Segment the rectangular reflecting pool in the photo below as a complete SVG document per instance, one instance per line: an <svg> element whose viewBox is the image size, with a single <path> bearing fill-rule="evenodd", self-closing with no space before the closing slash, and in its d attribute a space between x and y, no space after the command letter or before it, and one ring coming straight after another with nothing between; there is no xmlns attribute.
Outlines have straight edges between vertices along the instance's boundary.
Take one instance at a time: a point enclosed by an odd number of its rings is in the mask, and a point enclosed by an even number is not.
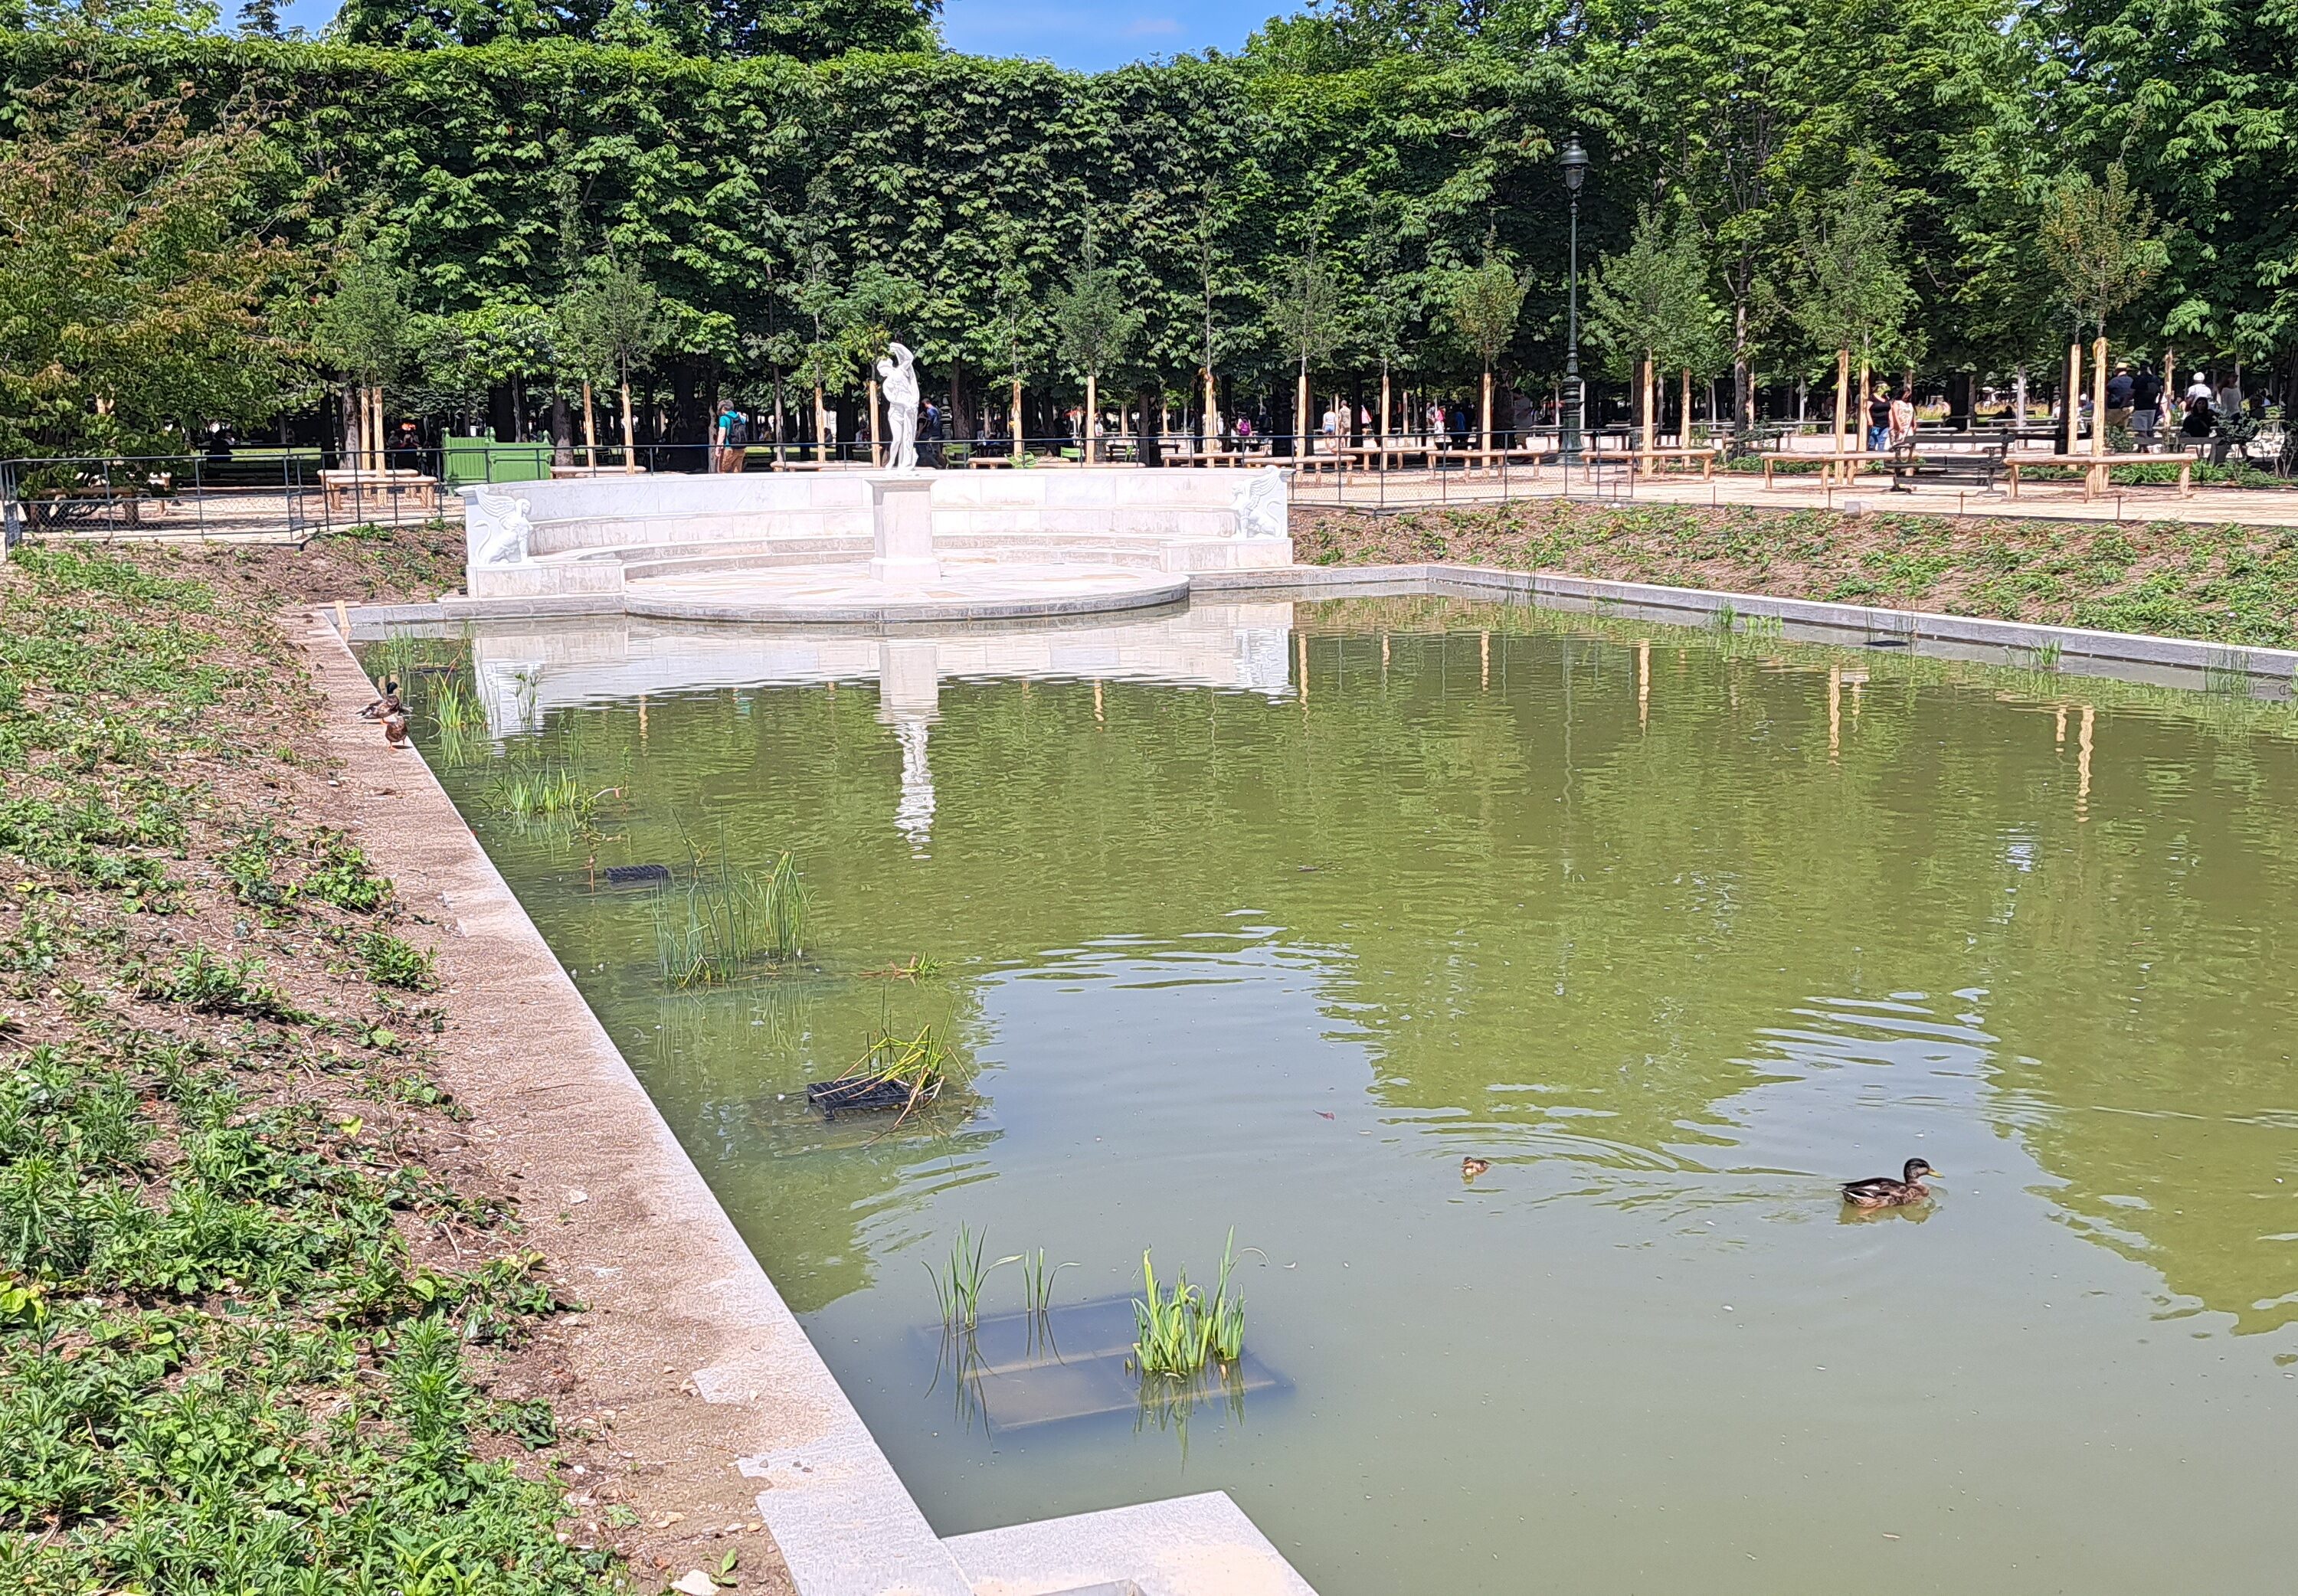
<svg viewBox="0 0 2298 1596"><path fill-rule="evenodd" d="M2289 926L2298 894L2298 712L2286 703L1433 597L1199 606L1106 626L875 639L595 621L385 641L367 659L409 682L426 754L942 1534L1220 1487L1327 1596L1683 1590L1805 1596L1851 1588L2114 1592L2286 1589L2298 1543L2288 1500L2298 1402L2298 1015ZM1236 1377L1145 1402L1125 1367L1143 1255L1208 1285L1234 1231L1248 1353ZM961 1079L918 1114L819 1114L804 1090L855 1065L874 1034L930 1026L950 1040ZM769 873L787 853L809 900L797 954L695 971L693 930L717 880ZM1017 1263L989 1271L971 1347L939 1335L934 1281L963 1224L996 1259L1045 1249L1054 1309L1033 1321ZM1921 1155L1944 1172L1928 1205L1860 1214L1837 1189Z"/></svg>

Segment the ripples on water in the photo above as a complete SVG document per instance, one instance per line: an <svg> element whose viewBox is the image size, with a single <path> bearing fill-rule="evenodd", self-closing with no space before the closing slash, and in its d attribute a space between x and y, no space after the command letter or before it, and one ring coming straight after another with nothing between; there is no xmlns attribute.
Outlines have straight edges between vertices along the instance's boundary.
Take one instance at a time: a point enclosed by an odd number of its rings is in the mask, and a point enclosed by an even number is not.
<svg viewBox="0 0 2298 1596"><path fill-rule="evenodd" d="M2298 1395L2298 1027L2284 929L2298 896L2298 764L2288 708L1422 600L1215 610L1065 640L1064 665L1000 671L1000 641L969 640L930 701L875 691L873 644L746 662L740 633L476 641L475 660L541 658L502 756L565 757L632 795L595 856L482 826L481 833L945 1532L1211 1487L1230 1488L1327 1594L1695 1586L1757 1593L1958 1580L1992 1590L2269 1589L2298 1557L2280 1486ZM1279 1385L1184 1426L1093 1420L1006 1434L959 1417L912 1334L933 1311L924 1272L961 1220L988 1232L990 1254L1046 1246L1070 1301L1131 1290L1144 1248L1203 1278L1236 1227L1254 1348ZM796 848L819 910L803 967L721 992L664 993L643 906L590 889L592 864L682 859L696 835L742 859ZM813 1117L801 1087L850 1063L872 1026L948 1025L976 1073L971 1091L900 1130ZM1927 1210L1847 1214L1834 1188L1920 1154L1946 1172ZM922 952L946 966L928 982L864 976ZM447 773L475 815L486 766Z"/></svg>

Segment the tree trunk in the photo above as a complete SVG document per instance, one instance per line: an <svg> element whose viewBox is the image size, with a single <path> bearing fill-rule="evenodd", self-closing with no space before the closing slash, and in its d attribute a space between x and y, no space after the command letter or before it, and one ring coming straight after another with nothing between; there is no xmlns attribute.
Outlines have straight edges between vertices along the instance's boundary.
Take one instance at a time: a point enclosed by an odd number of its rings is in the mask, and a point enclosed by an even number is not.
<svg viewBox="0 0 2298 1596"><path fill-rule="evenodd" d="M1655 406L1656 392L1656 358L1649 352L1639 362L1638 375L1641 416L1641 429L1643 467L1648 474L1652 468L1653 452L1657 446Z"/></svg>
<svg viewBox="0 0 2298 1596"><path fill-rule="evenodd" d="M626 368L621 376L619 388L624 460L624 469L627 474L638 471L635 450L635 421L632 389Z"/></svg>
<svg viewBox="0 0 2298 1596"><path fill-rule="evenodd" d="M1023 436L1023 383L1018 376L1012 379L1011 391L1011 458L1017 465L1024 457Z"/></svg>
<svg viewBox="0 0 2298 1596"><path fill-rule="evenodd" d="M1835 423L1833 432L1835 452L1839 455L1846 451L1845 429L1848 419L1850 356L1849 347L1846 344L1839 348L1839 367L1835 394Z"/></svg>
<svg viewBox="0 0 2298 1596"><path fill-rule="evenodd" d="M782 377L778 364L771 368L773 386L773 418L774 453L777 467L786 466L786 423Z"/></svg>
<svg viewBox="0 0 2298 1596"><path fill-rule="evenodd" d="M884 465L880 409L880 392L878 381L874 376L866 381L866 425L870 439L872 461L874 467Z"/></svg>
<svg viewBox="0 0 2298 1596"><path fill-rule="evenodd" d="M582 388L583 424L586 457L585 465L594 474L597 467L596 454L597 440L594 393L591 382L587 377L583 380Z"/></svg>
<svg viewBox="0 0 2298 1596"><path fill-rule="evenodd" d="M1217 452L1221 431L1221 423L1215 376L1211 365L1208 364L1203 368L1203 409L1202 425L1204 456L1209 459Z"/></svg>
<svg viewBox="0 0 2298 1596"><path fill-rule="evenodd" d="M1692 423L1692 375L1689 367L1681 368L1679 417L1679 447L1689 449L1693 446L1690 428Z"/></svg>
<svg viewBox="0 0 2298 1596"><path fill-rule="evenodd" d="M1491 452L1493 446L1492 408L1492 376L1488 361L1482 370L1480 397L1480 417L1481 449L1484 457L1484 465L1489 469L1492 464Z"/></svg>
<svg viewBox="0 0 2298 1596"><path fill-rule="evenodd" d="M1871 426L1871 407L1872 400L1872 368L1864 345L1860 369L1859 399L1856 425L1861 430L1858 438L1859 446L1864 449L1866 442L1864 430Z"/></svg>
<svg viewBox="0 0 2298 1596"><path fill-rule="evenodd" d="M1388 465L1387 443L1391 434L1392 411L1391 375L1387 361L1384 360L1382 372L1378 440L1381 468L1385 471Z"/></svg>
<svg viewBox="0 0 2298 1596"><path fill-rule="evenodd" d="M827 461L828 431L826 420L825 395L822 383L817 379L814 383L813 391L815 460L818 465Z"/></svg>
<svg viewBox="0 0 2298 1596"><path fill-rule="evenodd" d="M2070 343L2066 379L2063 389L2064 453L2071 457L2079 452L2080 398L2083 357L2079 342Z"/></svg>
<svg viewBox="0 0 2298 1596"><path fill-rule="evenodd" d="M1306 356L1301 357L1296 391L1296 454L1305 459L1310 453L1311 403Z"/></svg>
<svg viewBox="0 0 2298 1596"><path fill-rule="evenodd" d="M1098 462L1097 441L1100 432L1097 393L1097 375L1089 369L1086 376L1085 393L1085 412L1083 431L1084 458L1087 464L1091 465Z"/></svg>
<svg viewBox="0 0 2298 1596"><path fill-rule="evenodd" d="M2094 459L2103 458L2107 451L2106 398L2108 342L2103 333L2095 339L2093 351L2094 374L2094 388L2092 447L2091 452Z"/></svg>
<svg viewBox="0 0 2298 1596"><path fill-rule="evenodd" d="M2166 434L2173 430L2170 424L2175 408L2178 406L2178 392L2175 378L2177 363L2175 346L2166 344L2164 353L2160 430Z"/></svg>
<svg viewBox="0 0 2298 1596"><path fill-rule="evenodd" d="M555 467L566 467L573 465L573 426L564 392L553 393L550 424L553 446L553 463Z"/></svg>
<svg viewBox="0 0 2298 1596"><path fill-rule="evenodd" d="M2014 430L2024 426L2027 419L2028 391L2028 372L2026 365L2022 362L2014 368L2013 410L2013 426Z"/></svg>
<svg viewBox="0 0 2298 1596"><path fill-rule="evenodd" d="M1734 305L1734 335L1733 377L1735 428L1743 431L1752 429L1754 420L1751 375L1748 356L1748 303L1743 296L1737 299Z"/></svg>

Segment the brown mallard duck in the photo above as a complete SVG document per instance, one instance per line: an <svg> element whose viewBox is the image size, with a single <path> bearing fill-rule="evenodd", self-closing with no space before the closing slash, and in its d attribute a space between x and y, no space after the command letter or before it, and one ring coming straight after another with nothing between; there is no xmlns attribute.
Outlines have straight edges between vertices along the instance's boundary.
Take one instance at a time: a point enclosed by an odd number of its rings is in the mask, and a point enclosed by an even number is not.
<svg viewBox="0 0 2298 1596"><path fill-rule="evenodd" d="M399 682L394 678L388 678L382 685L380 694L360 711L361 718L382 720L402 708Z"/></svg>
<svg viewBox="0 0 2298 1596"><path fill-rule="evenodd" d="M1902 1178L1881 1177L1852 1181L1842 1186L1844 1202L1862 1209L1909 1205L1928 1201L1931 1195L1920 1178L1938 1173L1922 1158L1911 1158L1904 1164Z"/></svg>
<svg viewBox="0 0 2298 1596"><path fill-rule="evenodd" d="M1461 1165L1461 1173L1464 1180L1473 1180L1485 1172L1492 1167L1489 1160L1475 1156L1464 1156Z"/></svg>
<svg viewBox="0 0 2298 1596"><path fill-rule="evenodd" d="M407 715L403 707L394 707L382 717L382 725L387 743L393 748L402 748L409 746Z"/></svg>

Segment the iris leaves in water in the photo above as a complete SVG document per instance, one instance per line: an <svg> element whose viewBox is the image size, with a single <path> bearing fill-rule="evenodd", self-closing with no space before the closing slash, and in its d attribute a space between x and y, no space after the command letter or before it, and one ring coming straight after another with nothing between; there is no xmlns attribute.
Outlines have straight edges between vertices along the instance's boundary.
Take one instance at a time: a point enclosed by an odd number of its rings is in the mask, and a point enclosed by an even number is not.
<svg viewBox="0 0 2298 1596"><path fill-rule="evenodd" d="M1170 1289L1160 1287L1149 1252L1144 1253L1145 1299L1134 1300L1138 1336L1135 1346L1140 1371L1145 1377L1193 1378L1211 1361L1232 1364L1242 1352L1244 1319L1243 1296L1231 1294L1230 1283L1235 1262L1234 1231L1229 1232L1213 1294L1209 1297L1180 1274Z"/></svg>
<svg viewBox="0 0 2298 1596"><path fill-rule="evenodd" d="M787 851L765 873L734 869L722 861L712 866L697 858L691 878L684 888L668 887L656 896L654 919L658 963L665 980L682 988L730 982L763 961L800 956L810 900Z"/></svg>

